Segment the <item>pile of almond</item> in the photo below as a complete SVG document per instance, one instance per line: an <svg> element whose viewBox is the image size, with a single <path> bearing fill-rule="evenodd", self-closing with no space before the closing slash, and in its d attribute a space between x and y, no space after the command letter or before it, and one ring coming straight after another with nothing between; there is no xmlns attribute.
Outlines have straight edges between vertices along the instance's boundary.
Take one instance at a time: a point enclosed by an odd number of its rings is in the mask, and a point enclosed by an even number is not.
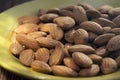
<svg viewBox="0 0 120 80"><path fill-rule="evenodd" d="M105 5L101 7L98 9L96 9L92 6L88 4L82 3L79 4L65 7L61 8L53 8L46 11L42 9L39 10L38 15L34 16L29 15L20 17L18 18L18 22L19 24L13 32L12 37L12 43L10 46L10 50L13 55L16 56L23 65L30 67L34 70L43 73L52 74L59 76L76 77L80 77L80 76L84 77L93 76L112 73L118 70L120 65L120 7L114 8L113 7L109 5Z"/></svg>

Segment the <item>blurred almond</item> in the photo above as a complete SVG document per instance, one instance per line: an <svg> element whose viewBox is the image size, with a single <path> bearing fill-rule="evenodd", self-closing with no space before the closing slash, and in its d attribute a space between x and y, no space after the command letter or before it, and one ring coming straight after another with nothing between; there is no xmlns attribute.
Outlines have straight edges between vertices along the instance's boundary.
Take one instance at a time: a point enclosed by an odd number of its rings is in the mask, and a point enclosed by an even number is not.
<svg viewBox="0 0 120 80"><path fill-rule="evenodd" d="M73 53L72 54L72 58L75 63L81 67L90 67L93 63L93 62L88 56L83 53L79 52L75 52Z"/></svg>
<svg viewBox="0 0 120 80"><path fill-rule="evenodd" d="M30 66L31 64L34 60L34 53L32 49L28 49L23 51L20 53L19 59L22 64L26 66Z"/></svg>
<svg viewBox="0 0 120 80"><path fill-rule="evenodd" d="M24 34L17 34L16 37L16 39L19 43L28 48L33 49L35 50L39 48L39 46L38 42L34 39Z"/></svg>
<svg viewBox="0 0 120 80"><path fill-rule="evenodd" d="M52 70L48 64L42 61L36 60L32 62L31 67L33 70L44 73L51 73L52 71Z"/></svg>
<svg viewBox="0 0 120 80"><path fill-rule="evenodd" d="M63 59L65 66L66 66L76 71L79 71L80 69L78 65L76 65L72 58L68 57L66 57L65 59L64 57L64 61Z"/></svg>
<svg viewBox="0 0 120 80"><path fill-rule="evenodd" d="M40 48L36 51L35 56L36 60L39 60L44 62L48 62L50 54L48 49L46 48Z"/></svg>
<svg viewBox="0 0 120 80"><path fill-rule="evenodd" d="M65 66L55 65L56 66L52 66L53 75L54 74L58 76L62 76L71 77L77 77L78 76L77 72L76 72L70 68L69 68Z"/></svg>

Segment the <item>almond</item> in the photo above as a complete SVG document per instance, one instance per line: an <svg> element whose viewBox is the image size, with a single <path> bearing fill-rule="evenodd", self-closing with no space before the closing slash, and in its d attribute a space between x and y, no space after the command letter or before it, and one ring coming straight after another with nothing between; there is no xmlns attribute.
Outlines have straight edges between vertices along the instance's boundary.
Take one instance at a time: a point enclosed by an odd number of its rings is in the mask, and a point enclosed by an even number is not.
<svg viewBox="0 0 120 80"><path fill-rule="evenodd" d="M108 11L110 12L108 12L110 16L115 17L119 15L120 15L120 7L116 7L118 8L113 8Z"/></svg>
<svg viewBox="0 0 120 80"><path fill-rule="evenodd" d="M63 59L65 66L66 66L76 71L79 71L80 69L78 65L76 65L72 58L68 57L66 57L65 59L64 57L64 61Z"/></svg>
<svg viewBox="0 0 120 80"><path fill-rule="evenodd" d="M79 25L82 21L83 22L88 20L87 17L85 10L80 6L76 6L73 10L73 15L75 20Z"/></svg>
<svg viewBox="0 0 120 80"><path fill-rule="evenodd" d="M40 16L40 20L43 22L53 22L53 19L59 16L57 14L49 13L47 14L43 14L45 15Z"/></svg>
<svg viewBox="0 0 120 80"><path fill-rule="evenodd" d="M36 16L21 16L23 17L19 17L18 20L19 24L31 23L36 24L39 22L39 18Z"/></svg>
<svg viewBox="0 0 120 80"><path fill-rule="evenodd" d="M12 43L9 48L9 50L14 54L12 55L18 56L24 49L24 47L20 44L17 42L13 43Z"/></svg>
<svg viewBox="0 0 120 80"><path fill-rule="evenodd" d="M74 39L74 37L73 39L75 31L76 30L72 29L68 31L64 34L65 41L66 40L68 42L73 43Z"/></svg>
<svg viewBox="0 0 120 80"><path fill-rule="evenodd" d="M90 32L95 32L93 33L101 34L103 30L102 25L101 27L98 23L91 21L84 21L86 22L82 22L80 25L80 27Z"/></svg>
<svg viewBox="0 0 120 80"><path fill-rule="evenodd" d="M17 34L16 37L16 39L19 43L28 48L33 49L35 50L39 48L39 46L38 42L34 39L24 34Z"/></svg>
<svg viewBox="0 0 120 80"><path fill-rule="evenodd" d="M32 62L31 66L33 70L44 73L51 73L52 71L52 70L48 64L42 61L36 60Z"/></svg>
<svg viewBox="0 0 120 80"><path fill-rule="evenodd" d="M105 46L103 46L98 48L97 48L95 52L97 55L104 57L108 54L108 51L107 51Z"/></svg>
<svg viewBox="0 0 120 80"><path fill-rule="evenodd" d="M115 27L115 24L110 20L103 18L98 18L91 20L99 24L103 27L110 26L111 27Z"/></svg>
<svg viewBox="0 0 120 80"><path fill-rule="evenodd" d="M99 46L101 46L106 45L106 44L111 38L115 36L116 35L111 33L108 33L100 35L95 38L94 43Z"/></svg>
<svg viewBox="0 0 120 80"><path fill-rule="evenodd" d="M96 76L99 72L100 70L99 66L95 64L94 63L91 67L83 69L80 70L79 75L79 76L86 77Z"/></svg>
<svg viewBox="0 0 120 80"><path fill-rule="evenodd" d="M68 51L73 52L82 52L87 54L92 53L96 52L95 51L95 49L90 46L86 45L78 44L76 45L70 46L68 49Z"/></svg>
<svg viewBox="0 0 120 80"><path fill-rule="evenodd" d="M116 25L118 28L120 25L120 15L119 15L113 19L113 21Z"/></svg>
<svg viewBox="0 0 120 80"><path fill-rule="evenodd" d="M117 64L115 60L111 58L104 58L101 65L101 69L102 73L107 74L114 72L117 70Z"/></svg>
<svg viewBox="0 0 120 80"><path fill-rule="evenodd" d="M74 40L75 44L85 44L88 40L88 36L89 38L88 33L86 30L82 29L77 29L73 35Z"/></svg>
<svg viewBox="0 0 120 80"><path fill-rule="evenodd" d="M94 40L98 35L92 32L88 32L89 36L89 41L94 41Z"/></svg>
<svg viewBox="0 0 120 80"><path fill-rule="evenodd" d="M34 31L36 32L29 33L28 36L34 38L35 39L40 37L44 37L48 34L47 33L40 31Z"/></svg>
<svg viewBox="0 0 120 80"><path fill-rule="evenodd" d="M34 53L32 49L28 49L23 51L20 53L19 59L22 64L26 66L30 66L31 64L34 60Z"/></svg>
<svg viewBox="0 0 120 80"><path fill-rule="evenodd" d="M56 46L56 47L54 51L51 55L49 61L49 65L50 65L53 66L51 65L61 64L62 61L64 57L65 56L63 47L60 45Z"/></svg>
<svg viewBox="0 0 120 80"><path fill-rule="evenodd" d="M111 33L113 33L117 35L120 35L120 28L113 28L112 30L111 28Z"/></svg>
<svg viewBox="0 0 120 80"><path fill-rule="evenodd" d="M24 23L26 24L19 25L15 30L16 33L23 33L27 34L38 30L40 28L36 25L38 24L28 23Z"/></svg>
<svg viewBox="0 0 120 80"><path fill-rule="evenodd" d="M36 60L39 60L44 62L48 62L50 53L49 54L49 50L46 48L40 48L36 51L35 56Z"/></svg>
<svg viewBox="0 0 120 80"><path fill-rule="evenodd" d="M119 47L120 43L120 35L116 35L118 36L115 36L109 40L108 45L107 43L107 47L108 51L115 51L120 49L120 45Z"/></svg>
<svg viewBox="0 0 120 80"><path fill-rule="evenodd" d="M100 64L102 61L102 57L95 54L89 54L88 57L92 59L93 63L98 64Z"/></svg>
<svg viewBox="0 0 120 80"><path fill-rule="evenodd" d="M71 77L77 77L78 76L77 72L76 72L70 68L69 68L65 66L55 65L56 66L52 66L53 75L54 74L58 76L62 76Z"/></svg>
<svg viewBox="0 0 120 80"><path fill-rule="evenodd" d="M40 46L44 47L51 48L55 47L58 43L58 41L56 40L54 40L50 38L42 37L40 37L36 39L38 42Z"/></svg>
<svg viewBox="0 0 120 80"><path fill-rule="evenodd" d="M82 67L90 67L93 63L91 59L86 55L84 53L78 52L74 52L72 55L72 59L73 59L75 63Z"/></svg>
<svg viewBox="0 0 120 80"><path fill-rule="evenodd" d="M120 56L119 56L115 59L119 67L120 65Z"/></svg>
<svg viewBox="0 0 120 80"><path fill-rule="evenodd" d="M57 25L58 23L58 26L65 30L68 29L72 28L75 24L75 22L73 18L66 16L64 17L58 17L54 19L54 21Z"/></svg>

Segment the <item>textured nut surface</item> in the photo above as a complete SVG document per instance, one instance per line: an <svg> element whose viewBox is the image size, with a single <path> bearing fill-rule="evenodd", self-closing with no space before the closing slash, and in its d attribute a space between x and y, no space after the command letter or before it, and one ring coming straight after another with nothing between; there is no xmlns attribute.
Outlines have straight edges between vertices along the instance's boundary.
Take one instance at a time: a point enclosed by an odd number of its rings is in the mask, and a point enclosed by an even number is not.
<svg viewBox="0 0 120 80"><path fill-rule="evenodd" d="M89 54L88 57L92 59L93 63L98 64L100 64L102 61L102 57L95 54Z"/></svg>
<svg viewBox="0 0 120 80"><path fill-rule="evenodd" d="M113 8L108 11L110 12L108 12L110 16L116 17L116 16L120 15L120 7L116 7L118 8Z"/></svg>
<svg viewBox="0 0 120 80"><path fill-rule="evenodd" d="M73 77L77 77L78 76L77 72L76 72L70 68L69 68L65 66L55 65L56 66L52 66L53 74L60 76Z"/></svg>
<svg viewBox="0 0 120 80"><path fill-rule="evenodd" d="M107 51L105 46L101 47L100 47L96 49L95 53L100 56L105 57L107 55Z"/></svg>
<svg viewBox="0 0 120 80"><path fill-rule="evenodd" d="M65 56L63 47L61 45L57 45L59 46L56 46L55 51L54 49L53 53L51 53L49 61L49 65L50 65L53 66L51 65L61 64L62 61L64 57Z"/></svg>
<svg viewBox="0 0 120 80"><path fill-rule="evenodd" d="M40 20L43 22L53 22L54 17L55 18L59 16L57 14L49 13L50 14L45 14L41 16L40 15Z"/></svg>
<svg viewBox="0 0 120 80"><path fill-rule="evenodd" d="M115 59L119 67L120 65L120 56L119 56Z"/></svg>
<svg viewBox="0 0 120 80"><path fill-rule="evenodd" d="M75 44L85 44L88 40L88 38L89 36L87 31L83 29L77 29L73 35L74 40Z"/></svg>
<svg viewBox="0 0 120 80"><path fill-rule="evenodd" d="M109 10L113 8L112 6L108 5L104 5L100 7L99 10L100 12L106 14L104 13L108 13Z"/></svg>
<svg viewBox="0 0 120 80"><path fill-rule="evenodd" d="M44 47L51 48L55 47L58 43L59 42L55 40L50 38L44 37L40 37L36 39L38 42L40 46Z"/></svg>
<svg viewBox="0 0 120 80"><path fill-rule="evenodd" d="M30 23L34 23L35 24L39 22L39 17L35 16L23 16L18 18L18 23L21 24Z"/></svg>
<svg viewBox="0 0 120 80"><path fill-rule="evenodd" d="M111 32L117 35L120 35L120 28L115 28L111 29Z"/></svg>
<svg viewBox="0 0 120 80"><path fill-rule="evenodd" d="M80 70L79 75L79 76L86 77L94 76L98 74L100 70L99 66L95 64L94 64L92 65L91 66L91 67L83 69Z"/></svg>
<svg viewBox="0 0 120 80"><path fill-rule="evenodd" d="M93 63L93 62L88 56L83 53L79 52L75 52L72 54L72 58L75 62L77 64L82 67L90 67Z"/></svg>
<svg viewBox="0 0 120 80"><path fill-rule="evenodd" d="M35 39L40 37L44 37L48 34L47 33L40 31L34 31L36 32L29 33L28 36L34 38Z"/></svg>
<svg viewBox="0 0 120 80"><path fill-rule="evenodd" d="M66 16L64 17L58 17L54 19L54 22L57 24L59 24L57 25L63 29L68 29L74 26L75 24L75 22L73 18Z"/></svg>
<svg viewBox="0 0 120 80"><path fill-rule="evenodd" d="M119 44L120 46L120 35L118 35L110 39L107 45L107 47L108 51L112 51L119 50L120 48Z"/></svg>
<svg viewBox="0 0 120 80"><path fill-rule="evenodd" d="M16 39L19 43L28 48L33 49L35 50L39 48L38 42L34 39L24 34L17 34L16 37Z"/></svg>
<svg viewBox="0 0 120 80"><path fill-rule="evenodd" d="M101 65L101 69L102 73L106 74L114 72L117 70L117 64L115 60L111 58L104 58Z"/></svg>
<svg viewBox="0 0 120 80"><path fill-rule="evenodd" d="M9 49L12 53L13 55L18 56L24 49L24 47L20 44L18 42L14 42L16 43L12 43L9 48Z"/></svg>
<svg viewBox="0 0 120 80"><path fill-rule="evenodd" d="M118 28L120 25L120 15L119 15L112 20L116 25Z"/></svg>
<svg viewBox="0 0 120 80"><path fill-rule="evenodd" d="M91 21L86 21L82 23L81 22L80 27L88 31L93 32L99 34L101 34L103 30L102 25L101 27L98 23Z"/></svg>
<svg viewBox="0 0 120 80"><path fill-rule="evenodd" d="M20 25L14 30L16 33L26 33L24 34L29 33L30 33L38 30L38 26L35 24L31 23L28 23Z"/></svg>
<svg viewBox="0 0 120 80"><path fill-rule="evenodd" d="M31 66L33 70L44 73L51 73L52 71L52 70L48 64L42 61L36 60L32 62Z"/></svg>
<svg viewBox="0 0 120 80"><path fill-rule="evenodd" d="M48 62L50 54L48 49L46 48L40 48L36 51L35 56L36 60L39 60L44 62Z"/></svg>
<svg viewBox="0 0 120 80"><path fill-rule="evenodd" d="M99 24L103 27L107 26L114 27L115 27L115 24L111 21L107 19L103 18L98 18L91 20Z"/></svg>
<svg viewBox="0 0 120 80"><path fill-rule="evenodd" d="M76 30L72 29L68 31L64 34L65 41L66 40L68 42L73 43L74 39L74 35L75 31Z"/></svg>
<svg viewBox="0 0 120 80"><path fill-rule="evenodd" d="M32 49L28 49L23 51L20 53L19 59L22 64L26 66L30 66L31 64L34 60L34 53Z"/></svg>
<svg viewBox="0 0 120 80"><path fill-rule="evenodd" d="M65 59L64 57L64 61L63 59L65 66L66 66L76 71L79 71L80 69L78 65L76 65L72 58L68 57L66 57Z"/></svg>
<svg viewBox="0 0 120 80"><path fill-rule="evenodd" d="M95 51L95 49L90 46L79 44L71 46L67 49L71 52L77 52L90 53L94 53Z"/></svg>
<svg viewBox="0 0 120 80"><path fill-rule="evenodd" d="M88 20L87 17L85 10L80 6L76 6L73 10L73 15L75 20L79 25L82 21L83 22Z"/></svg>
<svg viewBox="0 0 120 80"><path fill-rule="evenodd" d="M115 36L115 34L111 33L108 33L100 35L95 38L94 43L100 46L106 45L106 44L111 38Z"/></svg>

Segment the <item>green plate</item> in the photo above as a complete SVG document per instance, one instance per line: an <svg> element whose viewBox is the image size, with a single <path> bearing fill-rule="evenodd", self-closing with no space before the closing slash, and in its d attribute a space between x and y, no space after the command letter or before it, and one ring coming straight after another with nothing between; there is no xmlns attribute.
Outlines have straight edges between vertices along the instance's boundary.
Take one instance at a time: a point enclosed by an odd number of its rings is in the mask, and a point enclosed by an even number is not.
<svg viewBox="0 0 120 80"><path fill-rule="evenodd" d="M18 59L13 56L9 51L9 47L10 43L11 43L10 38L12 32L15 28L17 25L17 18L24 15L36 15L37 12L39 8L46 9L57 7L63 7L69 5L76 4L82 2L86 3L86 2L95 6L96 7L98 7L105 4L109 4L115 6L120 6L120 0L34 0L15 7L8 10L0 14L0 45L0 66L1 66L6 69L20 75L28 77L34 79L39 80L43 79L62 80L93 80L116 80L116 79L120 80L120 75L119 77L120 71L118 71L114 73L106 75L94 77L82 78L73 78L61 77L55 76L39 73L34 71L30 68L24 66L19 63Z"/></svg>

